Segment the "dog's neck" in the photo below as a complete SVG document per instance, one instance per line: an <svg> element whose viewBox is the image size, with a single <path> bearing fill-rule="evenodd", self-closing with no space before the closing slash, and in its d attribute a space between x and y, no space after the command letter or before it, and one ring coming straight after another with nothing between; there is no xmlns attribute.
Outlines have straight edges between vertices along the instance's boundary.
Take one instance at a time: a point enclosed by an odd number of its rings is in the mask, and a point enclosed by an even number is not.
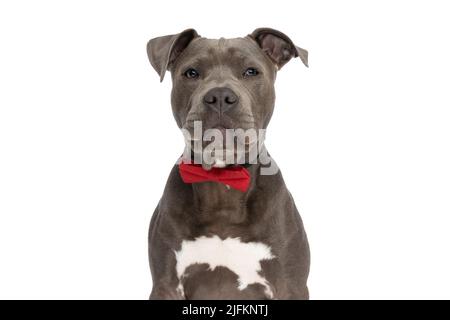
<svg viewBox="0 0 450 320"><path fill-rule="evenodd" d="M226 223L238 224L246 221L247 217L247 201L253 192L259 172L260 164L253 164L246 167L251 176L251 180L249 190L246 192L242 192L229 187L221 183L213 182L196 183L192 184L194 203L194 209L198 216L199 223L211 223L219 221Z"/></svg>

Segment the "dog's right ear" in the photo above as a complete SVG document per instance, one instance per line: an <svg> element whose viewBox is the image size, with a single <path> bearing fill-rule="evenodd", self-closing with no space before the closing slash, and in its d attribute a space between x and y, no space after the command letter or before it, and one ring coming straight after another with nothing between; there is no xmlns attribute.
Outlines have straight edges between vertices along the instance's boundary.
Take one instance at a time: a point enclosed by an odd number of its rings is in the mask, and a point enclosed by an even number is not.
<svg viewBox="0 0 450 320"><path fill-rule="evenodd" d="M163 81L165 73L171 65L181 53L189 44L191 41L199 36L194 29L188 29L178 34L159 37L150 40L147 44L147 53L151 64L160 76L160 81Z"/></svg>

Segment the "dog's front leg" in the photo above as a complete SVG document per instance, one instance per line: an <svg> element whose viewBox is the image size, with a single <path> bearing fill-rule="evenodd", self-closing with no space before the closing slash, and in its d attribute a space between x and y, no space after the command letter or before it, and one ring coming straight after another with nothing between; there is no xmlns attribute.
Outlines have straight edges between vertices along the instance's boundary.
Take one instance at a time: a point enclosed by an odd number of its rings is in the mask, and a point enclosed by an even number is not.
<svg viewBox="0 0 450 320"><path fill-rule="evenodd" d="M152 300L183 300L185 297L176 272L176 259L174 251L174 244L176 241L173 230L170 226L171 224L163 219L164 215L159 210L159 205L152 218L149 231L149 259L153 282L153 287L149 298Z"/></svg>
<svg viewBox="0 0 450 320"><path fill-rule="evenodd" d="M158 259L159 262L158 267L154 267L152 270L153 274L153 287L150 296L150 300L182 300L186 299L182 288L180 285L178 278L175 274L175 267L171 268L172 262L167 261L170 259ZM166 268L159 268L159 266L166 266Z"/></svg>
<svg viewBox="0 0 450 320"><path fill-rule="evenodd" d="M154 283L153 286L152 291L150 295L150 300L184 300L185 298L183 294L173 286L175 285L171 284L170 284L162 282L157 282L159 283Z"/></svg>

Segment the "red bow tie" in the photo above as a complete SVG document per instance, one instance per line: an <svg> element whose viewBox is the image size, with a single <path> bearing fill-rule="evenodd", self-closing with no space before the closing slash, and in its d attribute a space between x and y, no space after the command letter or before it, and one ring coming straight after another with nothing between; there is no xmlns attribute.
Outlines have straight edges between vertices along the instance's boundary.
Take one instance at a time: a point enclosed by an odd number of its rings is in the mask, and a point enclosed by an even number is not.
<svg viewBox="0 0 450 320"><path fill-rule="evenodd" d="M192 183L210 181L218 182L229 186L240 191L245 192L247 191L250 183L250 175L247 169L240 166L221 168L213 168L208 171L203 169L202 165L188 164L181 162L179 165L179 172L183 181L186 183Z"/></svg>

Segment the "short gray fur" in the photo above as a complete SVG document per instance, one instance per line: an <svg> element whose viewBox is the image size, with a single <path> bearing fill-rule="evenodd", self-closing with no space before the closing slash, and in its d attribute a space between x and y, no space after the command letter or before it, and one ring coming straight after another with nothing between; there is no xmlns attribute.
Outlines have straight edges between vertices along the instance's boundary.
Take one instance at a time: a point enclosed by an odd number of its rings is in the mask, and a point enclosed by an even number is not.
<svg viewBox="0 0 450 320"><path fill-rule="evenodd" d="M309 273L310 259L309 246L303 224L292 197L286 187L280 172L273 175L260 175L260 163L246 165L251 175L251 184L247 192L230 189L221 183L211 182L187 184L182 181L176 164L172 169L161 199L151 219L149 235L149 254L153 283L150 299L266 299L262 285L254 284L241 291L237 287L237 276L230 270L220 267L209 271L207 265L197 264L189 267L189 275L182 280L184 294L177 290L180 280L177 276L175 251L180 250L182 240L193 240L198 237L216 235L223 239L239 237L242 242L261 242L270 247L276 258L263 261L261 273L271 286L274 299L308 299L307 278ZM148 42L147 50L150 61L162 80L167 70L171 72L173 87L171 97L173 114L179 127L191 130L194 120L202 120L204 129L217 127L266 129L274 109L275 97L274 84L277 72L292 58L299 57L304 64L308 65L308 52L296 46L284 33L268 28L260 28L244 38L226 39L207 39L199 36L195 30L189 29L178 34L154 38ZM205 95L214 88L230 88L239 99L235 106L225 112L217 112L206 106L203 100ZM242 71L248 67L255 67L261 72L253 79L242 77ZM195 80L185 78L184 71L194 66L202 76Z"/></svg>

